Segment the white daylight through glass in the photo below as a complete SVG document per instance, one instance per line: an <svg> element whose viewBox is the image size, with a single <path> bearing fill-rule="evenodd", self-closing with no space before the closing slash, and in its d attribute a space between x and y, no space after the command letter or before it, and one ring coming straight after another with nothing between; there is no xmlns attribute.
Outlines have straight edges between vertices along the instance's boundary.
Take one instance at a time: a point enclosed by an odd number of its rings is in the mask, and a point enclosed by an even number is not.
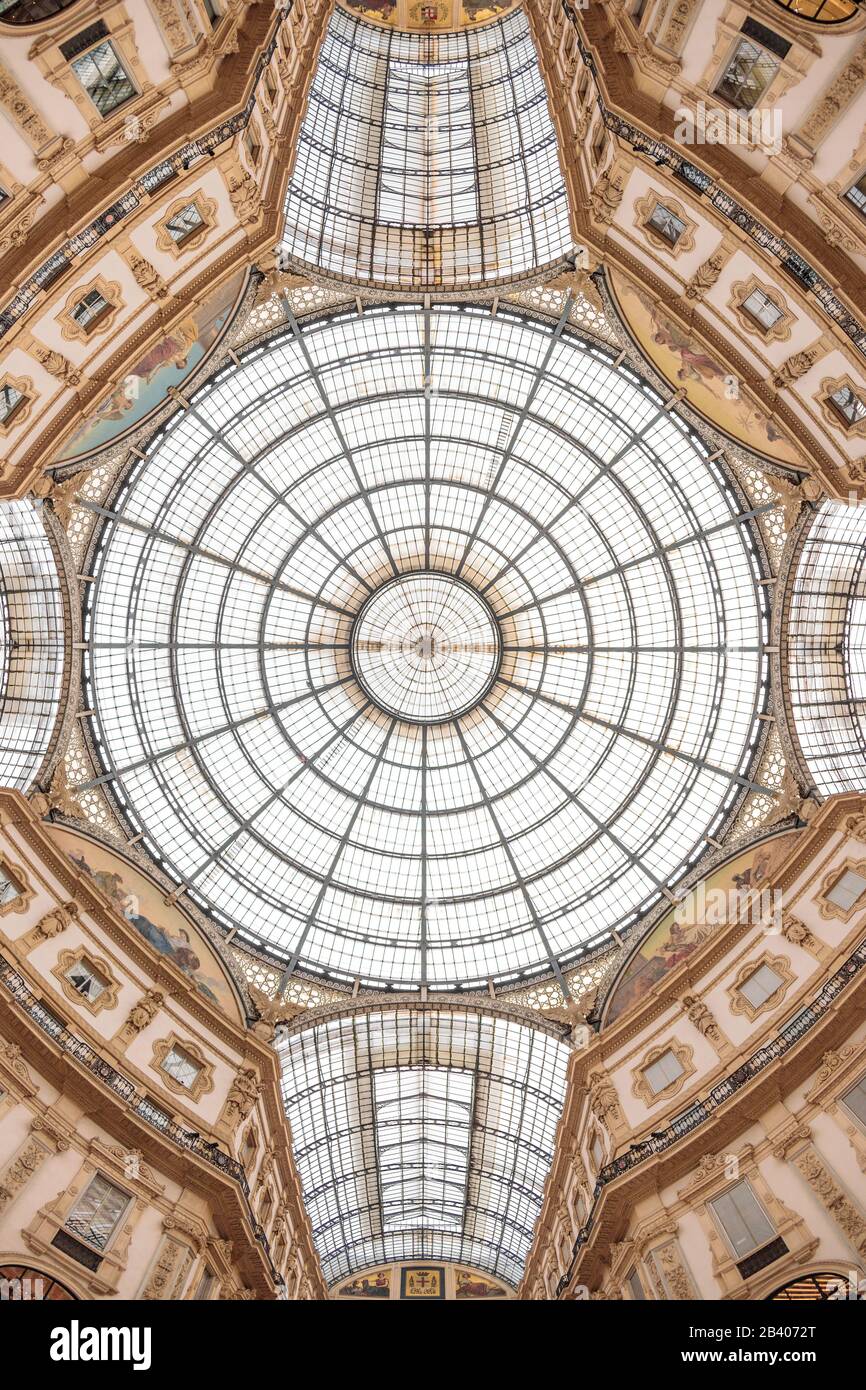
<svg viewBox="0 0 866 1390"><path fill-rule="evenodd" d="M341 312L295 323L220 371L158 433L108 503L85 607L87 709L103 784L148 852L192 903L288 968L376 986L451 988L555 972L665 899L752 787L766 692L767 613L752 515L711 449L631 369L566 325L501 308L399 305Z"/></svg>

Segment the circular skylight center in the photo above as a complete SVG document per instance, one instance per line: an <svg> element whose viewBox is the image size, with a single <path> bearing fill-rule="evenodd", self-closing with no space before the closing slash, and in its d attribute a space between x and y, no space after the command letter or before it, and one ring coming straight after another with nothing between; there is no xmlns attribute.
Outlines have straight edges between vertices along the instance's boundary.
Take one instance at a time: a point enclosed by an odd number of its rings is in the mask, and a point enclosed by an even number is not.
<svg viewBox="0 0 866 1390"><path fill-rule="evenodd" d="M376 592L363 608L354 626L351 643L352 660L360 684L378 707L402 719L422 723L440 722L460 716L481 700L493 682L499 662L500 644L497 625L486 602L467 585L447 575L421 573L395 579Z"/></svg>

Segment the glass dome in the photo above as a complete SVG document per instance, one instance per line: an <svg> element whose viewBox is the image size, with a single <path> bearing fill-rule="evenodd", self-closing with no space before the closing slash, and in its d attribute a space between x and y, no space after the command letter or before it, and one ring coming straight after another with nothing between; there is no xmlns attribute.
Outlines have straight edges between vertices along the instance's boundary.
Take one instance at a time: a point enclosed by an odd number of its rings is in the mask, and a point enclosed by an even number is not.
<svg viewBox="0 0 866 1390"><path fill-rule="evenodd" d="M510 310L402 305L322 317L255 348L204 386L134 464L103 525L85 612L87 704L105 785L148 850L194 904L286 966L377 986L451 988L554 972L667 895L749 788L766 690L766 614L752 522L714 455L644 381L569 328Z"/></svg>

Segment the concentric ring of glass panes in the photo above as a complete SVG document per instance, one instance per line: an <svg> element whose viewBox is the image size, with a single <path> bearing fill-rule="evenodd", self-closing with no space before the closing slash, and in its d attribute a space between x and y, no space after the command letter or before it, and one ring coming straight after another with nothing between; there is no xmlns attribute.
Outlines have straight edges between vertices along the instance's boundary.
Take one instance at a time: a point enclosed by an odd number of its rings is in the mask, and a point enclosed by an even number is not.
<svg viewBox="0 0 866 1390"><path fill-rule="evenodd" d="M351 634L350 651L360 686L381 709L413 722L426 723L441 722L469 711L486 693L495 679L500 649L498 629L489 607L473 589L451 576L424 571L392 580L374 593L357 617Z"/></svg>
<svg viewBox="0 0 866 1390"><path fill-rule="evenodd" d="M107 783L145 846L196 905L285 964L351 981L451 987L554 970L664 898L748 787L766 681L761 629L766 622L751 525L708 449L645 383L575 333L507 310L401 305L323 317L252 350L202 388L136 461L101 535L87 613L87 701ZM502 647L494 684L467 714L433 726L386 714L359 686L349 653L353 623L374 592L400 575L449 574L479 595L495 616Z"/></svg>

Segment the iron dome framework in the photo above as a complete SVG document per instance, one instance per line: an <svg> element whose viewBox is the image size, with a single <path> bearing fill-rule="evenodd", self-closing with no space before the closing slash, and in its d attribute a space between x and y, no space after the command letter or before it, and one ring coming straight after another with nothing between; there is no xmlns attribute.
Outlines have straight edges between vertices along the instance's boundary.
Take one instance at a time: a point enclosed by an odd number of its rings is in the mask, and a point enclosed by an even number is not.
<svg viewBox="0 0 866 1390"><path fill-rule="evenodd" d="M284 1101L293 1136L294 1154L324 1276L329 1284L367 1266L405 1259L437 1259L474 1265L516 1287L522 1274L553 1153L555 1132L564 1100L569 1046L551 1034L509 1018L471 1011L396 1007L341 1016L292 1033L279 1043Z"/></svg>
<svg viewBox="0 0 866 1390"><path fill-rule="evenodd" d="M286 967L375 986L449 988L555 973L616 927L630 924L670 892L753 783L759 713L767 699L767 614L752 516L705 445L645 382L566 326L501 309L400 306L323 316L259 346L216 376L159 432L106 511L85 603L85 686L100 777L146 849L199 908ZM494 679L472 706L435 721L406 721L359 684L350 656L358 615L374 594L399 577L433 575L468 585L492 613L501 654Z"/></svg>

